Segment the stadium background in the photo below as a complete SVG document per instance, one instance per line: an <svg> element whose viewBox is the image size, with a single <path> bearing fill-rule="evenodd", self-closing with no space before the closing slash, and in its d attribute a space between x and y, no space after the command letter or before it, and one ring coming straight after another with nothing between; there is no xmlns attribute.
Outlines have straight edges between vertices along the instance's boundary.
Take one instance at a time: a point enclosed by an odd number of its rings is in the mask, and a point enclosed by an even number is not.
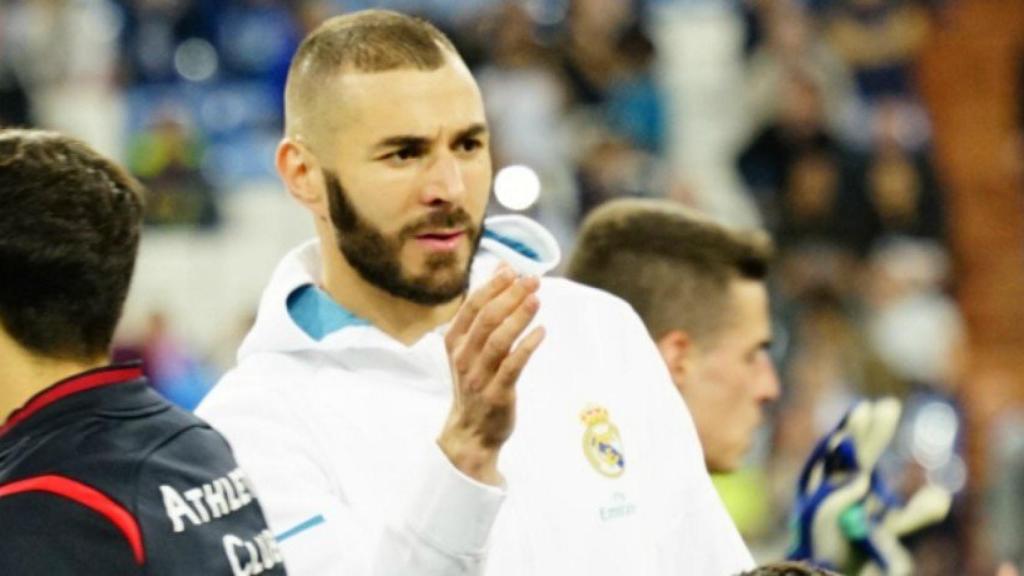
<svg viewBox="0 0 1024 576"><path fill-rule="evenodd" d="M601 201L620 196L670 197L739 226L764 225L781 247L772 283L778 359L784 390L743 472L716 480L759 560L779 558L786 546L786 517L799 467L815 441L859 395L896 394L907 403L904 423L883 466L901 489L910 491L925 481L941 483L957 493L950 519L912 540L920 574L991 574L997 560L1024 560L1024 57L1024 4L1017 0L259 0L0 0L0 124L54 128L78 136L128 165L149 187L147 222L137 274L117 342L119 358L143 357L155 386L185 407L193 406L231 363L273 264L289 247L313 233L305 213L287 197L273 173L272 156L281 131L282 89L290 56L304 34L329 15L373 5L427 15L451 35L480 80L492 125L496 171L508 166L491 212L524 211L552 229L568 252L580 217Z"/></svg>

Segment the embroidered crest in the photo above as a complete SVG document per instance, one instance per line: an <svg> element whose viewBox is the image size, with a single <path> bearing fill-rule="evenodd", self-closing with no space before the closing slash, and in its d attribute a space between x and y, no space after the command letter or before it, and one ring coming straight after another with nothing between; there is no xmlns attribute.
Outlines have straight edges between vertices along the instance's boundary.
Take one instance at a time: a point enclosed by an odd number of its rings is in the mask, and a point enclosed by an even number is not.
<svg viewBox="0 0 1024 576"><path fill-rule="evenodd" d="M606 477L615 478L624 473L625 465L623 446L617 427L610 421L608 412L605 408L595 405L590 405L581 412L580 417L583 423L587 426L583 438L583 450L588 460L595 470Z"/></svg>

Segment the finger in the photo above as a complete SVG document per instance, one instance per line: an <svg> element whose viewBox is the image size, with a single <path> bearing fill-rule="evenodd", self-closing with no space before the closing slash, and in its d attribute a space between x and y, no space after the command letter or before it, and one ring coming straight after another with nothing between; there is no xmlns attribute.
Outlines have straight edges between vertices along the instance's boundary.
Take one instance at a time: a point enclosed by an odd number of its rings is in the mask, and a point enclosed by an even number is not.
<svg viewBox="0 0 1024 576"><path fill-rule="evenodd" d="M526 297L536 291L539 286L539 280L535 277L519 278L505 290L486 303L484 307L478 312L466 336L463 346L463 353L475 359L481 352L485 344L492 334L516 309L523 302Z"/></svg>
<svg viewBox="0 0 1024 576"><path fill-rule="evenodd" d="M813 537L815 555L826 558L834 558L845 563L849 550L849 543L840 522L841 517L855 504L866 495L870 487L870 480L867 474L859 474L846 484L836 489L823 500L814 514L811 525L811 533Z"/></svg>
<svg viewBox="0 0 1024 576"><path fill-rule="evenodd" d="M521 372L544 339L546 334L544 327L538 326L525 336L522 340L502 362L493 380L495 385L507 387L514 386Z"/></svg>
<svg viewBox="0 0 1024 576"><path fill-rule="evenodd" d="M531 294L522 300L520 304L489 336L483 346L477 358L477 368L489 375L493 374L509 352L516 340L521 336L535 316L539 308L539 301L535 295Z"/></svg>
<svg viewBox="0 0 1024 576"><path fill-rule="evenodd" d="M452 355L452 362L463 383L462 389L466 391L478 390L486 386L491 381L499 364L508 354L512 346L532 320L539 308L539 301L536 296L527 292L525 296L511 312L507 313L504 306L519 296L511 286L502 295L502 303L491 302L479 315L470 333L456 348Z"/></svg>
<svg viewBox="0 0 1024 576"><path fill-rule="evenodd" d="M895 434L898 427L901 411L901 403L895 398L887 397L872 402L865 418L859 422L860 426L852 430L857 447L858 457L858 464L865 470L873 469Z"/></svg>
<svg viewBox="0 0 1024 576"><path fill-rule="evenodd" d="M952 495L946 490L936 485L929 485L918 490L904 506L903 508L894 510L887 515L882 523L884 528L899 537L909 534L929 525L942 521L948 513L952 502Z"/></svg>
<svg viewBox="0 0 1024 576"><path fill-rule="evenodd" d="M493 277L482 287L472 292L459 309L446 335L446 341L451 349L460 337L469 330L481 309L489 302L508 288L516 278L515 273L509 266L503 263L498 269Z"/></svg>
<svg viewBox="0 0 1024 576"><path fill-rule="evenodd" d="M887 576L911 576L914 572L914 566L913 559L909 552L902 544L894 534L879 530L874 530L870 536L870 544L885 563L883 573ZM875 564L874 561L868 564Z"/></svg>

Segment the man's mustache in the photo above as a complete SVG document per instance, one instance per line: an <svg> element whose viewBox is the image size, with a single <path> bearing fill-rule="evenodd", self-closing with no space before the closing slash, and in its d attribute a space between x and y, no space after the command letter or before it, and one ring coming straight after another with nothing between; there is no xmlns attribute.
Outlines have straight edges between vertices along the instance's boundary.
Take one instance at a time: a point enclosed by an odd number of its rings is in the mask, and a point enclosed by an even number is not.
<svg viewBox="0 0 1024 576"><path fill-rule="evenodd" d="M403 227L400 232L400 239L408 239L439 228L445 229L460 228L464 229L474 237L476 233L476 227L468 213L460 207L450 210L432 212L417 220Z"/></svg>

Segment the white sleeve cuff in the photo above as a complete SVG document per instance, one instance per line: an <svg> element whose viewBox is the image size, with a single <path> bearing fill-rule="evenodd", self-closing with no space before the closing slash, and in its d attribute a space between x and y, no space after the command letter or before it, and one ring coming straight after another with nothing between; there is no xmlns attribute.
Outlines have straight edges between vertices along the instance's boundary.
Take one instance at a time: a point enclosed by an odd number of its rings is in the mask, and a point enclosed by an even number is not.
<svg viewBox="0 0 1024 576"><path fill-rule="evenodd" d="M425 478L413 501L409 516L410 528L419 536L447 554L462 556L476 556L484 554L492 527L507 492L502 488L481 483L461 473L448 459L436 443L424 463L423 471Z"/></svg>

